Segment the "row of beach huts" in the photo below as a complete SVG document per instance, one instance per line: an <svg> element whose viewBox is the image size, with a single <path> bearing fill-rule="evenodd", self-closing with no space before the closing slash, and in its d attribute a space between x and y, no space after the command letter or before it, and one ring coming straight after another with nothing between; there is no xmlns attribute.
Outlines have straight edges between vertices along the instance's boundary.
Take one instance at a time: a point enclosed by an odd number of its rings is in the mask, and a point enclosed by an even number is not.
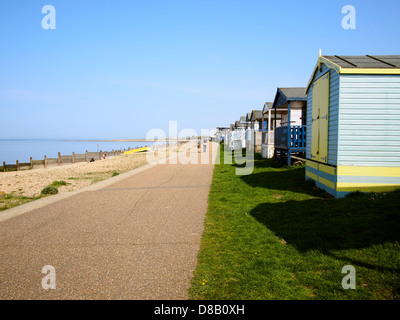
<svg viewBox="0 0 400 320"><path fill-rule="evenodd" d="M278 88L273 101L264 103L262 110L251 110L228 127L217 128L215 137L232 149L245 148L249 151L261 152L262 157L278 159L292 165L294 161L304 161L306 165L306 179L313 179L317 186L325 190L336 198L340 198L353 191L370 192L385 192L400 188L400 55L360 56L322 56L320 51L318 59L306 87L286 88Z"/></svg>

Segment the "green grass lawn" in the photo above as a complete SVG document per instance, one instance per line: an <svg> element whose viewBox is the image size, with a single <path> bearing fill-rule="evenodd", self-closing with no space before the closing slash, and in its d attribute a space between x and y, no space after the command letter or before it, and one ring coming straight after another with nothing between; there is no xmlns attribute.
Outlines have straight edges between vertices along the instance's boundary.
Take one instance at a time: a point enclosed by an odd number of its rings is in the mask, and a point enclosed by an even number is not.
<svg viewBox="0 0 400 320"><path fill-rule="evenodd" d="M253 174L246 176L235 176L236 165L223 164L223 160L215 168L209 199L209 205L197 266L189 293L191 299L391 299L400 299L400 191L383 194L354 194L343 199L334 199L305 179L305 166L283 167L256 154ZM356 271L356 289L343 289L341 284L344 276L341 272L345 265L352 265Z"/></svg>

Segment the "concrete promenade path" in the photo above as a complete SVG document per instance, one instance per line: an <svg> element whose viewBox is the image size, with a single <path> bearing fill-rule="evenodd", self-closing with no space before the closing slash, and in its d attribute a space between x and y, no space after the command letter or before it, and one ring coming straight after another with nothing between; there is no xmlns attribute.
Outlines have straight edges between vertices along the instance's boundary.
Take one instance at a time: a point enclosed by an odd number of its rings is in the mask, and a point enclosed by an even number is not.
<svg viewBox="0 0 400 320"><path fill-rule="evenodd" d="M124 174L96 184L67 196L58 195L35 201L19 207L0 212L0 217L5 214L0 222L0 299L185 299L196 264L214 166L211 160L215 156L218 145L212 142L214 153L200 154L195 151L194 157L209 157L209 164L167 164L154 165ZM55 289L44 289L41 282L50 283L51 272L42 273L43 266L53 266L55 271Z"/></svg>

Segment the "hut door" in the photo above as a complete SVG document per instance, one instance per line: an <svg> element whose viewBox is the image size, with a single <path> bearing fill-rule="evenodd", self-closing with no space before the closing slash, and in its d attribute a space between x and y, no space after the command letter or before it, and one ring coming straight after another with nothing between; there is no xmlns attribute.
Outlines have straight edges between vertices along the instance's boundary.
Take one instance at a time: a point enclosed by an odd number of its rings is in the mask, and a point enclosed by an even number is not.
<svg viewBox="0 0 400 320"><path fill-rule="evenodd" d="M312 126L311 149L311 158L317 161L325 163L327 162L328 145L328 127L329 105L329 72L326 75L320 78L313 83L312 110Z"/></svg>

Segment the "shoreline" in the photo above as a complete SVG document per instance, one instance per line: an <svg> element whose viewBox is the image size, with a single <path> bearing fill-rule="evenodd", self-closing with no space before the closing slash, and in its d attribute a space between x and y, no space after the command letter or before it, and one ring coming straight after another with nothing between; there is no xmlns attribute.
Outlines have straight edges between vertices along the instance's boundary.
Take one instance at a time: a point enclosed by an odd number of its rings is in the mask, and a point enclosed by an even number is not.
<svg viewBox="0 0 400 320"><path fill-rule="evenodd" d="M57 141L61 141L80 142L78 141L85 142L83 141L90 142L153 142L190 142L190 140L184 139L117 139L105 140L107 139L99 140L89 140L85 139L81 140L77 139L61 139Z"/></svg>
<svg viewBox="0 0 400 320"><path fill-rule="evenodd" d="M26 139L0 140L0 171L14 171L31 169L35 166L44 166L56 163L77 162L86 161L91 158L99 159L99 154L105 153L108 157L131 150L140 148L144 146L153 146L155 142L138 139L134 140L77 140L39 139Z"/></svg>
<svg viewBox="0 0 400 320"><path fill-rule="evenodd" d="M39 168L31 170L12 171L0 173L0 191L7 195L11 195L29 197L35 197L39 196L42 189L56 181L64 181L67 185L59 187L59 192L69 192L86 186L96 182L104 180L111 177L115 173L120 174L131 170L141 166L147 164L146 153L141 154L127 155L121 155L91 162L86 162L70 163L58 166L59 165L50 166L46 168Z"/></svg>
<svg viewBox="0 0 400 320"><path fill-rule="evenodd" d="M0 171L4 170L4 164L7 166L9 171L15 170L15 167L22 164L26 166L33 160L34 165L41 165L45 158L49 163L56 161L61 156L65 162L66 158L75 156L80 159L76 161L82 161L82 157L85 158L85 153L95 154L100 152L105 153L111 157L113 152L122 152L147 146L176 143L189 142L189 140L182 139L178 140L158 139L139 139L48 139L0 139Z"/></svg>
<svg viewBox="0 0 400 320"><path fill-rule="evenodd" d="M87 142L168 142L173 141L171 142L177 141L181 142L182 141L190 142L190 140L186 139L167 139L169 138L161 139L148 139L144 138L138 139L31 139L27 138L23 139L12 139L14 138L9 139L1 138L0 141L70 141L75 142L73 141L80 142L78 141Z"/></svg>
<svg viewBox="0 0 400 320"><path fill-rule="evenodd" d="M43 197L40 194L42 189L55 182L65 182L65 185L58 186L59 194L72 192L90 185L110 178L115 176L149 164L147 160L147 153L137 153L135 154L124 154L117 156L99 160L92 162L81 162L61 165L57 165L46 168L41 168L30 170L4 172L0 173L0 213L5 210ZM180 152L195 147L189 143L181 146L174 146L170 151L175 152ZM169 154L169 147L168 146L166 156Z"/></svg>
<svg viewBox="0 0 400 320"><path fill-rule="evenodd" d="M57 139L54 141L61 141L80 142L165 142L165 140L161 140L143 139L61 139L57 140Z"/></svg>

